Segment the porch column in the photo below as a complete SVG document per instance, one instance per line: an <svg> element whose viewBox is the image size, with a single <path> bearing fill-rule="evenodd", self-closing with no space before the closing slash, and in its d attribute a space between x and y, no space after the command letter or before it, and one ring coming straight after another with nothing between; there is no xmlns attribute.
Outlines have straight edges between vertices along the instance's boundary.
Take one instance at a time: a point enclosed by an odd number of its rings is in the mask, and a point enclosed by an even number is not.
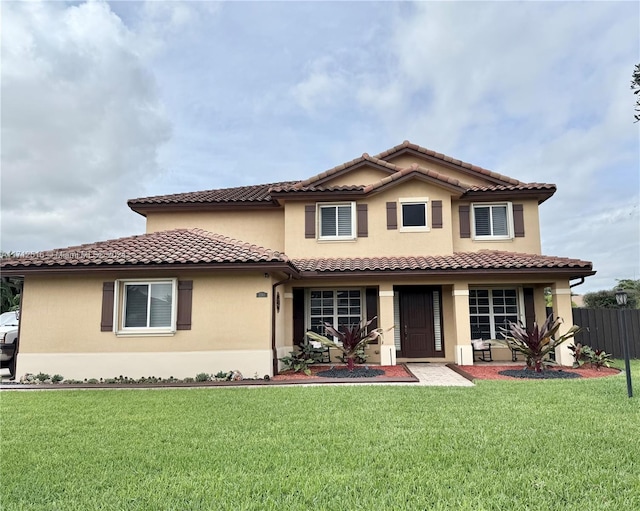
<svg viewBox="0 0 640 511"><path fill-rule="evenodd" d="M571 303L571 291L569 285L569 281L558 281L553 284L551 289L553 304L553 313L555 318L562 318L563 322L558 331L558 334L561 335L567 332L573 324L573 315ZM572 366L573 362L573 357L571 351L567 348L571 341L564 342L555 352L557 363L564 366Z"/></svg>
<svg viewBox="0 0 640 511"><path fill-rule="evenodd" d="M452 290L454 321L456 339L455 352L455 362L459 365L473 365L473 354L471 344L471 333L469 313L469 289L467 283L455 283Z"/></svg>
<svg viewBox="0 0 640 511"><path fill-rule="evenodd" d="M383 342L379 345L380 353L380 361L381 365L396 365L396 352L394 340L394 292L392 284L381 284L379 288L379 300L378 323L384 332Z"/></svg>

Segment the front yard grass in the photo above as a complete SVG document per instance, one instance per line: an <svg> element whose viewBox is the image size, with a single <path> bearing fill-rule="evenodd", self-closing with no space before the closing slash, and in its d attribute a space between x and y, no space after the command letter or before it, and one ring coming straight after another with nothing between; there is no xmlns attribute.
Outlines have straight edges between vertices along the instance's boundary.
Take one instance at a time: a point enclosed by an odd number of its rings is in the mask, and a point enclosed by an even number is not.
<svg viewBox="0 0 640 511"><path fill-rule="evenodd" d="M627 399L624 375L583 381L482 381L472 388L377 386L269 387L150 390L114 390L1 392L0 506L4 510L377 510L640 510L640 361L632 362L636 397Z"/></svg>

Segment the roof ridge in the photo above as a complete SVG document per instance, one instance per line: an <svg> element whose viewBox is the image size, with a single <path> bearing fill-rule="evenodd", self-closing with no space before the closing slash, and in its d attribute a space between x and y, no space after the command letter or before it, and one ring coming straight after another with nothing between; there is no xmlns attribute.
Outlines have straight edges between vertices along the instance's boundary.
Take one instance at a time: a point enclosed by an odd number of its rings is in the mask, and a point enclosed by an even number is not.
<svg viewBox="0 0 640 511"><path fill-rule="evenodd" d="M422 146L412 143L408 140L404 140L402 143L384 151L373 157L384 160L387 157L403 149L412 149L416 151L441 160L473 171L482 175L485 175L513 185L524 184L524 183L516 179L464 161L453 158L442 153L438 153Z"/></svg>
<svg viewBox="0 0 640 511"><path fill-rule="evenodd" d="M402 168L395 166L400 169L395 173L389 176L386 176L380 180L365 187L365 192L368 193L374 190L399 179L414 172L416 172L451 185L466 189L470 189L471 185L433 170L426 168L415 163L414 163L407 167Z"/></svg>

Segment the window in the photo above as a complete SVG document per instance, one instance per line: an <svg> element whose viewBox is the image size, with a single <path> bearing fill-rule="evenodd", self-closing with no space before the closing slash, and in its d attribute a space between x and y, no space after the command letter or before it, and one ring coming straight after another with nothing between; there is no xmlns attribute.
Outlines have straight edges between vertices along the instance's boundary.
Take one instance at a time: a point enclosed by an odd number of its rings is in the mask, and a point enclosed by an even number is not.
<svg viewBox="0 0 640 511"><path fill-rule="evenodd" d="M400 198L401 210L401 231L424 231L428 230L427 219L427 205L428 199L424 198Z"/></svg>
<svg viewBox="0 0 640 511"><path fill-rule="evenodd" d="M325 289L321 290L310 290L309 301L309 309L310 313L308 325L310 329L322 335L325 335L324 326L325 322L332 324L335 328L339 328L344 325L352 325L360 322L363 317L362 291L359 289L350 289L330 290Z"/></svg>
<svg viewBox="0 0 640 511"><path fill-rule="evenodd" d="M474 227L474 238L479 239L508 239L512 237L512 216L511 205L507 203L501 204L483 204L473 205Z"/></svg>
<svg viewBox="0 0 640 511"><path fill-rule="evenodd" d="M118 330L123 333L130 332L168 333L176 331L176 280L154 280L140 281L134 280L132 281L121 281L117 291L122 294L119 300L121 307L121 312Z"/></svg>
<svg viewBox="0 0 640 511"><path fill-rule="evenodd" d="M469 307L472 339L492 339L501 338L501 328L507 328L509 322L515 323L519 322L518 289L470 289L469 293Z"/></svg>
<svg viewBox="0 0 640 511"><path fill-rule="evenodd" d="M330 204L318 206L319 225L319 239L354 239L355 237L353 228L355 224L355 203L345 203L343 204Z"/></svg>

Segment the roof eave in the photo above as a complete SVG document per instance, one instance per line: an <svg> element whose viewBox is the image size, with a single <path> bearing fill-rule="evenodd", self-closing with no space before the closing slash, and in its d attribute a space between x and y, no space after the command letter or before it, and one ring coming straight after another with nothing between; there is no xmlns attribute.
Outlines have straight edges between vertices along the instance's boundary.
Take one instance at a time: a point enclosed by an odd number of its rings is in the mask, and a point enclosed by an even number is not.
<svg viewBox="0 0 640 511"><path fill-rule="evenodd" d="M478 275L481 271L483 276L516 276L520 277L531 276L539 277L545 274L551 274L555 277L562 277L571 279L595 275L596 271L591 268L505 268L499 269L470 268L466 269L433 270L417 269L389 270L333 270L327 271L305 270L300 271L301 278L339 278L368 277L381 277L420 276L449 277L461 275Z"/></svg>
<svg viewBox="0 0 640 511"><path fill-rule="evenodd" d="M159 274L174 274L178 272L207 271L218 270L243 272L248 271L258 271L262 272L279 271L290 275L294 278L300 278L300 273L290 262L267 261L261 262L252 262L201 263L127 264L52 265L39 265L16 267L2 267L2 276L51 275L76 275L80 273L103 274L118 272L124 273L141 272L153 272Z"/></svg>
<svg viewBox="0 0 640 511"><path fill-rule="evenodd" d="M539 189L531 190L527 189L521 190L488 190L484 191L478 190L469 190L464 193L461 198L470 198L468 199L480 198L492 200L495 199L511 199L515 197L522 199L536 199L540 205L555 194L556 190L555 188L552 189Z"/></svg>
<svg viewBox="0 0 640 511"><path fill-rule="evenodd" d="M135 212L146 217L148 213L159 212L199 211L230 210L248 210L271 209L282 207L275 200L252 201L203 202L181 203L154 203L136 204L128 203L128 206Z"/></svg>

